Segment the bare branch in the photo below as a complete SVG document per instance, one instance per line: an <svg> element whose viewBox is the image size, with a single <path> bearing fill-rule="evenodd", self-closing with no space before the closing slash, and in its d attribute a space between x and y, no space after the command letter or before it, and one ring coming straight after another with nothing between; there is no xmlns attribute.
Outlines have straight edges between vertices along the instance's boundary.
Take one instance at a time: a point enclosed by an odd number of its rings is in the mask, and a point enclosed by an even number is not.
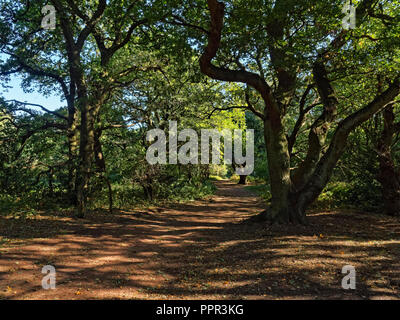
<svg viewBox="0 0 400 320"><path fill-rule="evenodd" d="M24 102L19 101L14 99L15 100L7 100L6 102L10 103L14 103L18 105L28 106L37 107L46 112L47 113L51 114L61 119L68 121L68 118L54 111L52 111L48 109L41 105L37 104L30 103Z"/></svg>

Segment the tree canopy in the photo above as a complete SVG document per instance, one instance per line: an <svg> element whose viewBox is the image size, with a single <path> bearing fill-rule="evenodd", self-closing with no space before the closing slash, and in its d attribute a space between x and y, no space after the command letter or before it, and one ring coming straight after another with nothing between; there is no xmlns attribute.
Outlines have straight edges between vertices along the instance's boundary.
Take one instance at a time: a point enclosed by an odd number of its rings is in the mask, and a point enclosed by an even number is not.
<svg viewBox="0 0 400 320"><path fill-rule="evenodd" d="M343 1L217 1L142 1L70 0L28 1L0 1L0 77L3 87L16 76L22 77L22 88L27 92L37 91L44 96L58 95L63 103L50 109L32 101L7 100L6 92L1 101L0 136L0 184L9 202L19 193L31 194L36 202L48 197L74 207L77 217L83 217L89 207L108 204L109 210L142 201L177 196L189 187L210 189L207 179L213 174L232 175L236 166L183 165L153 166L146 162L146 133L154 127L168 132L169 121L177 121L180 129L191 128L198 132L209 127L218 130L255 129L255 169L250 178L267 184L267 208L254 220L282 223L306 223L306 211L336 183L344 183L348 194L356 193L355 179L362 185L375 185L376 205L383 198L387 213L398 216L400 207L400 183L398 167L398 98L400 91L400 1L359 0L352 3L356 8L356 27L344 28ZM55 8L56 26L52 29L42 29L43 9L47 4Z"/></svg>

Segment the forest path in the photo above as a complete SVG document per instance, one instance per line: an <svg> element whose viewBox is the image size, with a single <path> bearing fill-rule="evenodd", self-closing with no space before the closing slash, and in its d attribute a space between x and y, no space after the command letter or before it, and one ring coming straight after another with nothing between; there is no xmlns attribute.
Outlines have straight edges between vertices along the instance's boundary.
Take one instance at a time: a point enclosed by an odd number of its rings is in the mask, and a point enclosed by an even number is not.
<svg viewBox="0 0 400 320"><path fill-rule="evenodd" d="M400 221L386 216L346 212L319 212L310 214L311 225L306 227L285 226L271 228L256 224L240 224L241 221L260 211L263 206L261 200L243 187L228 181L218 181L216 194L208 199L149 210L120 211L111 216L107 214L91 214L86 219L78 220L59 215L43 215L22 221L12 218L0 218L0 235L10 240L0 245L0 299L317 299L400 299ZM342 267L349 264L354 265L357 271L357 290L351 291L341 289ZM56 290L42 290L41 285L42 277L41 270L44 265L53 265L56 269Z"/></svg>

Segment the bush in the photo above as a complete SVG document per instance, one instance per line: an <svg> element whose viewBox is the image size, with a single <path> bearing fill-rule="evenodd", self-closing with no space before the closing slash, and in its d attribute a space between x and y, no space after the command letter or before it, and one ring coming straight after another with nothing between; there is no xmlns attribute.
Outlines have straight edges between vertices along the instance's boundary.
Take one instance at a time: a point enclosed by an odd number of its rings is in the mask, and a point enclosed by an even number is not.
<svg viewBox="0 0 400 320"><path fill-rule="evenodd" d="M269 185L265 184L259 184L261 185L257 185L247 186L246 189L256 194L266 201L266 202L270 202L272 197L272 196Z"/></svg>
<svg viewBox="0 0 400 320"><path fill-rule="evenodd" d="M351 182L332 182L328 184L315 203L314 207L323 209L346 208L351 208L369 211L375 211L379 209L380 205L379 206L381 195L378 185L373 183L368 185L359 182L358 180Z"/></svg>

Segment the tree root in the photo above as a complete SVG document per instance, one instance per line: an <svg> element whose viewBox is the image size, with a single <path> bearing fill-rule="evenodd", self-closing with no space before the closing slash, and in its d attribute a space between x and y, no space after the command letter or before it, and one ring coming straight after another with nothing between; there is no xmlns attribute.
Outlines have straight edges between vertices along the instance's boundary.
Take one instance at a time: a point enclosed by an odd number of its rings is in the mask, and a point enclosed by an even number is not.
<svg viewBox="0 0 400 320"><path fill-rule="evenodd" d="M309 224L305 214L300 214L299 211L294 210L286 213L287 214L277 214L272 217L272 210L268 209L256 215L251 217L243 222L246 223L261 223L269 225L299 225L308 226Z"/></svg>

